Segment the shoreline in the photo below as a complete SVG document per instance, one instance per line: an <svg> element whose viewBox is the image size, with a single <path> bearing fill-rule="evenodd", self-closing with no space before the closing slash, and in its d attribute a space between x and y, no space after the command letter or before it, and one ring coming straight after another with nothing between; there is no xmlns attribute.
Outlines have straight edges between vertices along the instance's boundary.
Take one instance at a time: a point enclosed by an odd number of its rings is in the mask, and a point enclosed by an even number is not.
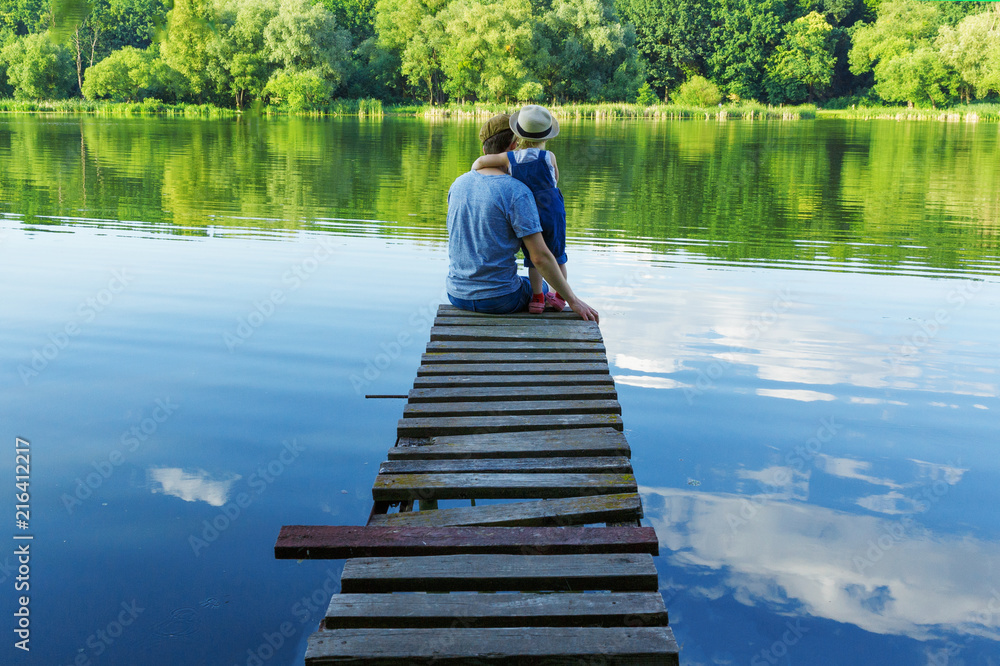
<svg viewBox="0 0 1000 666"><path fill-rule="evenodd" d="M166 104L158 101L132 102L91 102L83 100L67 100L34 102L0 99L0 115L87 115L101 117L152 117L210 119L254 117L289 117L381 119L387 117L423 118L429 120L480 120L498 113L512 113L518 105L500 104L457 103L444 106L385 104L379 100L336 100L322 110L297 111L276 107L252 107L242 110L203 104ZM777 107L750 102L710 107L699 107L676 104L590 103L548 106L557 119L565 120L806 120L830 118L860 120L908 120L973 123L983 121L1000 121L1000 104L980 104L938 109L895 107L866 107L846 109L824 109L811 105Z"/></svg>

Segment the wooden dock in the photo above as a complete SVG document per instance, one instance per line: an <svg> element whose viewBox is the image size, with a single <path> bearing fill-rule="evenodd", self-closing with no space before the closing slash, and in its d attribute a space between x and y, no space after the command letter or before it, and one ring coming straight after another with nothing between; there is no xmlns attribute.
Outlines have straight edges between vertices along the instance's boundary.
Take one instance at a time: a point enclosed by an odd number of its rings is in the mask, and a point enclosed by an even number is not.
<svg viewBox="0 0 1000 666"><path fill-rule="evenodd" d="M374 504L367 526L283 526L274 549L279 559L346 559L339 594L334 595L319 629L309 639L305 664L678 664L678 652L661 595L653 559L659 548L654 530L639 524L642 512L619 406L599 327L571 312L496 316L475 314L442 304L397 429L398 440L381 465L372 490ZM464 500L465 506L439 507L439 502Z"/></svg>

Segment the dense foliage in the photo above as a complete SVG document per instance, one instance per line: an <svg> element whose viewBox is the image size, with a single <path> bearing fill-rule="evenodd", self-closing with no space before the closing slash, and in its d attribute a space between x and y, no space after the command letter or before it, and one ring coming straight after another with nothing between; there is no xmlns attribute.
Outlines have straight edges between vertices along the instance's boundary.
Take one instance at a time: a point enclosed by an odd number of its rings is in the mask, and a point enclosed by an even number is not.
<svg viewBox="0 0 1000 666"><path fill-rule="evenodd" d="M905 0L0 0L0 96L21 100L66 99L207 103L238 108L259 102L295 109L321 108L338 98L375 98L388 101L463 102L658 102L764 101L772 104L882 102L932 107L1000 96L1000 3Z"/></svg>

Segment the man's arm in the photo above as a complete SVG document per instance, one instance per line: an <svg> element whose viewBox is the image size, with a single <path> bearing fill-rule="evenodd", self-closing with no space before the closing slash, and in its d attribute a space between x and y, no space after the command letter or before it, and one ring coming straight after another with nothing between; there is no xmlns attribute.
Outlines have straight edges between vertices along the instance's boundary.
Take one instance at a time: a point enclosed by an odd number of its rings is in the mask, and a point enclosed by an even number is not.
<svg viewBox="0 0 1000 666"><path fill-rule="evenodd" d="M556 184L558 184L559 176L559 171L557 163L555 154L550 151L549 150L549 154L551 158L551 162L555 173L555 178Z"/></svg>
<svg viewBox="0 0 1000 666"><path fill-rule="evenodd" d="M545 244L541 232L521 238L528 251L531 261L547 282L563 296L573 311L580 315L584 320L599 322L598 312L578 298L576 296L561 272L555 258Z"/></svg>
<svg viewBox="0 0 1000 666"><path fill-rule="evenodd" d="M509 171L509 160L506 153L499 153L497 154L489 154L480 156L472 165L472 170L478 170L486 168L491 168L500 169L506 172Z"/></svg>

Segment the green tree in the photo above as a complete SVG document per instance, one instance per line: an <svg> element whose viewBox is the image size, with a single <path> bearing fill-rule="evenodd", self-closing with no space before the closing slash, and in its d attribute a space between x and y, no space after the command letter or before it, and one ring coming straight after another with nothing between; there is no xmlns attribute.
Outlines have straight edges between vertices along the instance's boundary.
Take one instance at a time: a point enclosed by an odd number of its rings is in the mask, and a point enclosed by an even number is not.
<svg viewBox="0 0 1000 666"><path fill-rule="evenodd" d="M710 78L721 86L726 92L743 99L762 99L765 91L763 80L767 62L781 38L781 28L785 21L785 4L780 0L718 0L713 6L711 37L712 52L708 58Z"/></svg>
<svg viewBox="0 0 1000 666"><path fill-rule="evenodd" d="M352 36L355 44L360 44L376 35L375 23L376 11L376 0L321 0L323 6L333 14L337 25L347 30Z"/></svg>
<svg viewBox="0 0 1000 666"><path fill-rule="evenodd" d="M51 24L50 0L3 0L0 4L0 31L7 29L17 36L22 36L27 34L42 31Z"/></svg>
<svg viewBox="0 0 1000 666"><path fill-rule="evenodd" d="M940 28L936 43L944 62L955 70L960 78L960 83L956 93L967 102L974 96L981 98L987 97L990 93L1000 93L1000 7L996 10L966 17L956 27L944 26Z"/></svg>
<svg viewBox="0 0 1000 666"><path fill-rule="evenodd" d="M637 88L645 78L635 46L635 33L631 26L622 25L610 0L553 0L550 9L543 14L535 30L538 36L534 69L547 95L562 99L581 100L634 100Z"/></svg>
<svg viewBox="0 0 1000 666"><path fill-rule="evenodd" d="M270 97L273 102L286 105L291 109L296 111L317 108L329 103L333 92L333 86L327 77L326 72L319 69L299 70L282 69L275 72L268 82L264 92Z"/></svg>
<svg viewBox="0 0 1000 666"><path fill-rule="evenodd" d="M718 87L713 83L701 76L696 75L681 85L675 96L678 102L692 106L705 107L715 106L722 100L722 94Z"/></svg>
<svg viewBox="0 0 1000 666"><path fill-rule="evenodd" d="M936 3L920 2L916 0L895 0L880 4L877 21L857 26L853 34L854 43L849 55L852 73L859 74L872 70L875 80L875 92L885 101L918 104L929 102L933 107L950 99L952 90L958 87L956 80L957 74L945 62L935 44L936 37L943 20Z"/></svg>
<svg viewBox="0 0 1000 666"><path fill-rule="evenodd" d="M209 91L211 84L208 75L211 57L211 43L217 35L215 11L209 0L174 0L173 7L167 14L166 23L166 35L161 47L163 60L170 66L185 76L191 91L196 97L201 98Z"/></svg>
<svg viewBox="0 0 1000 666"><path fill-rule="evenodd" d="M261 96L275 67L266 49L264 34L270 22L278 15L279 7L277 0L226 0L219 7L218 35L210 44L209 51L211 56L209 73L219 94L234 100L238 109L242 108L247 101Z"/></svg>
<svg viewBox="0 0 1000 666"><path fill-rule="evenodd" d="M429 102L433 103L441 97L441 67L440 60L444 34L443 24L436 14L447 6L448 0L377 0L375 25L380 47L394 53L399 57L401 73L414 91L425 89Z"/></svg>
<svg viewBox="0 0 1000 666"><path fill-rule="evenodd" d="M706 59L710 52L709 31L705 28L711 24L711 3L700 0L617 0L616 7L622 20L634 26L636 38L635 46L645 67L647 79L658 96L662 97L668 89L672 89L691 76L704 74L708 71Z"/></svg>
<svg viewBox="0 0 1000 666"><path fill-rule="evenodd" d="M812 12L788 24L786 35L769 60L767 66L766 85L771 103L813 101L815 95L824 93L829 87L832 79L835 62L834 50L835 38L832 26L818 12Z"/></svg>
<svg viewBox="0 0 1000 666"><path fill-rule="evenodd" d="M55 43L51 38L49 32L31 34L17 38L7 44L0 53L0 60L6 64L8 84L13 88L14 97L18 99L61 99L72 95L74 79L73 59L69 50L63 45Z"/></svg>
<svg viewBox="0 0 1000 666"><path fill-rule="evenodd" d="M86 70L86 75L82 88L83 95L88 99L109 99L113 101L136 101L148 98L169 99L177 97L177 87L183 85L183 77L160 59L156 47L142 50L127 45Z"/></svg>
<svg viewBox="0 0 1000 666"><path fill-rule="evenodd" d="M648 82L644 82L638 89L636 103L645 106L649 106L657 103L658 99L652 88Z"/></svg>
<svg viewBox="0 0 1000 666"><path fill-rule="evenodd" d="M264 40L270 60L277 63L289 72L302 72L309 71L325 79L335 87L343 81L350 48L350 34L337 27L333 14L321 5L312 5L309 0L281 0L277 14L268 24L264 32Z"/></svg>
<svg viewBox="0 0 1000 666"><path fill-rule="evenodd" d="M533 9L529 0L454 0L439 16L443 24L445 33L441 53L441 68L446 78L443 86L445 91L454 98L476 97L481 100L494 101L516 99L523 86L533 80L527 62L532 53L533 21Z"/></svg>
<svg viewBox="0 0 1000 666"><path fill-rule="evenodd" d="M402 75L400 58L398 52L383 47L375 36L364 41L353 51L348 75L346 96L350 98L375 98L383 100L399 99L403 97L405 88L405 80Z"/></svg>

